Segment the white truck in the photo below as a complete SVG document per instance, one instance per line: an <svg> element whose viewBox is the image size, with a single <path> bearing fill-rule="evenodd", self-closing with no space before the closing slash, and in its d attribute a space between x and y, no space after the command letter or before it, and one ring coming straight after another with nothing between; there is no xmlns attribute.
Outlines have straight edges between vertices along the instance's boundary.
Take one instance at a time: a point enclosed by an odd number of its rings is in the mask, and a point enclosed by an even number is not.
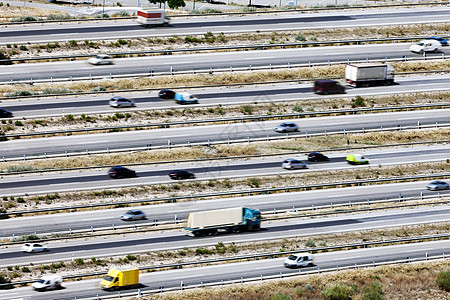
<svg viewBox="0 0 450 300"><path fill-rule="evenodd" d="M366 63L362 64L350 64L346 65L345 72L345 77L347 84L356 87L366 86L381 85L388 85L394 83L394 68L388 64L376 63Z"/></svg>
<svg viewBox="0 0 450 300"><path fill-rule="evenodd" d="M217 234L218 231L224 231L228 233L246 231L256 231L260 229L260 222L261 214L259 210L242 207L238 207L232 208L189 213L187 224L184 228L188 231L188 235L193 237Z"/></svg>
<svg viewBox="0 0 450 300"><path fill-rule="evenodd" d="M49 289L57 289L61 288L61 284L63 280L61 276L55 275L46 275L37 280L36 282L32 283L32 288L38 291L41 291Z"/></svg>
<svg viewBox="0 0 450 300"><path fill-rule="evenodd" d="M137 12L137 23L138 23L144 26L169 25L170 21L170 20L166 15L164 10L148 10L138 9Z"/></svg>

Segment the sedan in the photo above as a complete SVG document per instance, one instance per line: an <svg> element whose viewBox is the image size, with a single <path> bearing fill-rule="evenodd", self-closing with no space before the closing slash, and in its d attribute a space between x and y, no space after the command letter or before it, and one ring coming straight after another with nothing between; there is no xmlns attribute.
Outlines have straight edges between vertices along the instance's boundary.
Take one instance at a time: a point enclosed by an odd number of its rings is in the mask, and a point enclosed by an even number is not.
<svg viewBox="0 0 450 300"><path fill-rule="evenodd" d="M108 173L109 177L114 178L123 178L136 177L136 172L127 168L120 166L115 166L110 169Z"/></svg>
<svg viewBox="0 0 450 300"><path fill-rule="evenodd" d="M275 132L295 132L299 130L298 126L294 123L290 122L284 122L278 126L277 125L274 129Z"/></svg>
<svg viewBox="0 0 450 300"><path fill-rule="evenodd" d="M112 58L108 55L102 54L100 54L88 59L87 62L93 65L106 65L113 64L113 62Z"/></svg>
<svg viewBox="0 0 450 300"><path fill-rule="evenodd" d="M427 189L430 190L445 190L450 188L448 183L443 181L436 180L427 185Z"/></svg>
<svg viewBox="0 0 450 300"><path fill-rule="evenodd" d="M123 107L135 107L135 105L134 101L118 96L114 96L116 97L112 97L108 104L112 107L120 108Z"/></svg>
<svg viewBox="0 0 450 300"><path fill-rule="evenodd" d="M434 36L429 38L430 39L432 39L440 42L442 46L448 46L448 40L442 37Z"/></svg>
<svg viewBox="0 0 450 300"><path fill-rule="evenodd" d="M13 117L13 113L7 110L0 108L0 118L8 118Z"/></svg>
<svg viewBox="0 0 450 300"><path fill-rule="evenodd" d="M286 159L282 164L282 168L287 169L291 169L289 170L296 169L304 169L308 168L306 163L303 163L303 162L296 159L292 159L292 158L290 159Z"/></svg>
<svg viewBox="0 0 450 300"><path fill-rule="evenodd" d="M173 99L175 98L175 94L177 94L173 91L168 89L162 89L158 94L159 98L164 99Z"/></svg>
<svg viewBox="0 0 450 300"><path fill-rule="evenodd" d="M131 209L133 210L130 210L120 216L120 219L124 221L137 220L146 219L146 216L144 212L140 210L136 209Z"/></svg>
<svg viewBox="0 0 450 300"><path fill-rule="evenodd" d="M44 252L48 251L48 248L45 246L41 244L33 243L27 243L22 246L22 251L27 253L31 253Z"/></svg>
<svg viewBox="0 0 450 300"><path fill-rule="evenodd" d="M310 162L317 161L329 161L329 158L326 156L318 152L313 152L308 155L308 161L312 161Z"/></svg>
<svg viewBox="0 0 450 300"><path fill-rule="evenodd" d="M168 174L171 179L177 179L175 180L182 179L191 179L195 178L195 175L192 173L188 171L184 170L175 170L173 171L172 171Z"/></svg>

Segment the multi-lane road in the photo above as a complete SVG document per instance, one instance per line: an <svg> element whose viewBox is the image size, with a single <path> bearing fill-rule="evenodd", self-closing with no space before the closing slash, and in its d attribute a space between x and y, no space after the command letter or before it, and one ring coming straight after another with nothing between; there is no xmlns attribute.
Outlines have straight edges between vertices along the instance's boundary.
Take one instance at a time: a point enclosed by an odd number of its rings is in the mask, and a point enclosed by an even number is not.
<svg viewBox="0 0 450 300"><path fill-rule="evenodd" d="M136 104L136 108L125 108L119 110L108 106L109 97L104 95L55 97L32 99L22 100L3 99L1 107L13 112L16 118L23 119L63 116L69 114L77 115L82 114L109 113L143 110L177 108L181 107L173 101L158 99L157 92L117 93L117 95L133 99ZM189 92L193 93L199 98L200 104L194 106L234 105L260 103L274 103L282 101L294 101L317 100L336 97L336 95L327 96L314 94L310 83L301 84L296 83L289 84L263 85L238 87L198 89L189 89ZM439 75L396 77L396 85L361 88L347 88L346 93L338 97L354 97L358 95L365 97L379 95L383 95L422 92L450 91L450 75Z"/></svg>
<svg viewBox="0 0 450 300"><path fill-rule="evenodd" d="M174 18L169 27L143 28L132 20L122 21L101 21L82 23L56 24L41 24L37 29L35 25L2 26L2 39L0 44L25 43L29 42L33 43L78 40L110 39L140 37L187 35L203 34L207 32L218 33L229 33L296 30L303 29L343 28L413 24L424 24L444 22L450 22L450 8L443 6L438 7L402 8L371 10L356 10L314 13L281 13L266 15L229 16Z"/></svg>
<svg viewBox="0 0 450 300"><path fill-rule="evenodd" d="M153 72L168 72L172 69L176 71L194 71L214 69L227 69L241 67L252 67L276 65L320 63L329 61L336 62L358 61L391 59L393 58L400 59L405 56L422 58L422 54L414 54L409 51L409 44L401 43L392 43L390 44L375 44L317 47L244 51L189 54L141 57L115 59L115 63L111 65L93 66L84 61L68 61L22 64L15 64L2 67L0 74L0 82L27 80L49 79L77 77L102 76L108 78L112 75L135 74L149 74ZM440 53L427 54L431 57L434 56L441 57L450 53L448 47L443 47Z"/></svg>
<svg viewBox="0 0 450 300"><path fill-rule="evenodd" d="M260 177L272 175L283 175L299 173L348 169L360 167L347 165L345 158L348 152L330 153L330 162L309 163L308 169L291 171L282 169L280 164L284 159L295 157L295 155L288 155L273 157L266 157L241 160L209 161L208 160L188 163L174 163L163 165L148 165L131 167L137 172L138 178L133 178L116 180L107 177L107 169L97 169L39 174L39 173L26 174L18 176L4 176L0 180L0 189L4 195L42 194L56 192L77 191L81 190L114 188L143 185L172 183L174 181L168 178L168 173L173 169L185 169L196 174L196 180L205 180L231 178ZM406 148L373 150L363 151L370 160L370 166L384 166L426 162L443 161L450 158L450 145L442 145ZM307 159L303 155L298 159Z"/></svg>
<svg viewBox="0 0 450 300"><path fill-rule="evenodd" d="M97 134L66 136L33 139L31 144L30 139L10 140L0 143L0 153L7 158L34 155L80 151L85 152L85 150L128 149L135 147L157 146L168 145L177 145L190 143L221 142L240 140L281 136L285 134L275 132L273 128L281 123L280 121L266 121L260 122L242 123L204 126L182 127ZM292 137L315 133L322 133L326 132L359 130L395 128L400 129L409 126L413 127L429 125L446 124L450 123L450 109L441 109L431 111L416 111L340 116L283 120L295 122L301 128L299 132L290 134Z"/></svg>
<svg viewBox="0 0 450 300"><path fill-rule="evenodd" d="M284 257L273 259L266 259L193 268L187 268L140 274L140 290L157 290L161 288L181 287L182 284L186 286L195 285L225 281L255 278L285 274L297 273L300 271L284 268L283 263ZM315 254L314 259L314 266L301 269L302 272L320 269L332 269L358 266L389 261L413 259L423 259L427 256L438 256L449 252L450 240L428 242L417 244L407 244L381 247L358 249ZM30 298L38 300L57 299L71 299L110 295L115 293L101 290L99 286L100 279L93 279L89 280L64 282L63 289L41 293L34 291L29 287L17 288L13 290L0 291L0 299L4 300L15 299L25 299ZM122 293L137 292L137 288L123 291Z"/></svg>

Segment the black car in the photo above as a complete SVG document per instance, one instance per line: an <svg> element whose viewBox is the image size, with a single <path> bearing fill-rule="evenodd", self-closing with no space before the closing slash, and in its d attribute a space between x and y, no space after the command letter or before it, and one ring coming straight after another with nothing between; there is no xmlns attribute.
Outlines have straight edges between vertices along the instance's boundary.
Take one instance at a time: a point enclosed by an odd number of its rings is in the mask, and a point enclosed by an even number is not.
<svg viewBox="0 0 450 300"><path fill-rule="evenodd" d="M313 152L308 155L308 161L329 161L329 158L326 156L318 152Z"/></svg>
<svg viewBox="0 0 450 300"><path fill-rule="evenodd" d="M172 171L168 174L171 179L191 179L195 178L195 175L192 173L185 170L175 170L173 171Z"/></svg>
<svg viewBox="0 0 450 300"><path fill-rule="evenodd" d="M168 89L164 89L160 91L159 90L158 96L162 99L173 99L175 98L175 94L177 94L173 91Z"/></svg>
<svg viewBox="0 0 450 300"><path fill-rule="evenodd" d="M6 118L13 117L12 111L11 113L10 111L0 108L0 118Z"/></svg>
<svg viewBox="0 0 450 300"><path fill-rule="evenodd" d="M136 177L136 172L127 168L120 166L115 166L110 169L108 173L110 178L121 178Z"/></svg>

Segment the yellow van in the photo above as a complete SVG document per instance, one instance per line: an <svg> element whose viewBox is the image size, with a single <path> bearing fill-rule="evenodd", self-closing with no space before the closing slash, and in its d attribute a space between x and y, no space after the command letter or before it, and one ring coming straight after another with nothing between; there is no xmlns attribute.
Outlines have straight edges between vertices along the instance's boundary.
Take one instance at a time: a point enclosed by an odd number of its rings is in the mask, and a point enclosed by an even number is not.
<svg viewBox="0 0 450 300"><path fill-rule="evenodd" d="M346 161L350 164L364 164L369 163L369 160L364 156L360 154L348 154L346 158Z"/></svg>

